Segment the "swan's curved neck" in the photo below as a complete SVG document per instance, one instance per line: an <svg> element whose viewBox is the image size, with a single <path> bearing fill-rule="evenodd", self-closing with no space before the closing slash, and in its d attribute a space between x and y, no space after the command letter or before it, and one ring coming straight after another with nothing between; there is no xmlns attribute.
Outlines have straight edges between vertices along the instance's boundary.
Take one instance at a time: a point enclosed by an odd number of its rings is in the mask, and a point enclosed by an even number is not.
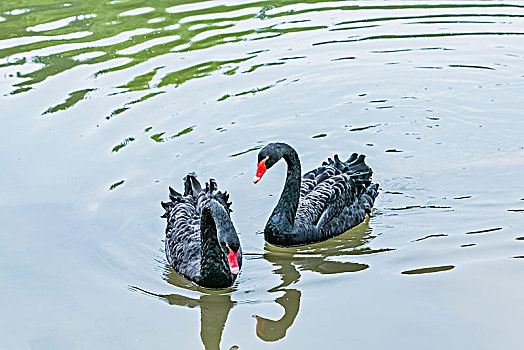
<svg viewBox="0 0 524 350"><path fill-rule="evenodd" d="M266 239L270 242L279 241L279 237L291 233L295 222L295 218L300 196L301 174L301 165L297 152L291 147L285 144L283 157L287 164L287 173L284 188L280 197L279 201L267 223L265 231Z"/></svg>
<svg viewBox="0 0 524 350"><path fill-rule="evenodd" d="M207 205L202 209L201 224L201 259L200 274L202 279L201 284L213 288L219 288L225 285L230 285L232 278L225 255L220 247L218 236L223 232L228 232L228 225L232 225L230 218L224 218L227 214L223 208L219 208L220 204L216 203L216 205Z"/></svg>

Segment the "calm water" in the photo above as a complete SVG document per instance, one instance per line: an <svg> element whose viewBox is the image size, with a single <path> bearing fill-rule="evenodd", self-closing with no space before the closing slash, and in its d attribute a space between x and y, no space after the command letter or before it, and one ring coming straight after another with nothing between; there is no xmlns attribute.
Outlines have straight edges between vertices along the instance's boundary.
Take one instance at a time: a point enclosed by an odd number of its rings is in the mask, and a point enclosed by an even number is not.
<svg viewBox="0 0 524 350"><path fill-rule="evenodd" d="M2 0L0 4L0 162L0 310L0 344L2 349L425 349L514 349L522 346L524 313L524 140L524 3L520 1L184 1ZM281 191L286 167L280 163L256 186L252 184L257 150L270 141L285 141L296 147L306 171L334 154L366 153L381 189L373 218L330 242L296 249L278 249L265 245L261 231ZM183 175L195 170L203 180L213 176L233 200L233 218L246 254L241 275L232 290L208 292L195 288L168 267L163 249L164 222L159 201L167 199L168 185L181 189Z"/></svg>

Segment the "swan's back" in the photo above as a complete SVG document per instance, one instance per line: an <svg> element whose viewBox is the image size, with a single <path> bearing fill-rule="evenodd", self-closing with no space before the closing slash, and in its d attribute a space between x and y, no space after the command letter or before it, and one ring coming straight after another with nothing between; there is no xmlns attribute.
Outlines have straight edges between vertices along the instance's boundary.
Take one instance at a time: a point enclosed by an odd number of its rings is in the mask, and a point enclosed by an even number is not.
<svg viewBox="0 0 524 350"><path fill-rule="evenodd" d="M202 188L194 173L190 173L184 179L184 195L181 194L170 187L169 202L161 202L166 212L161 216L166 218L167 222L165 242L166 255L170 264L178 273L191 280L197 279L200 273L201 251L200 227L202 210L207 201L214 199L225 207L227 214L231 212L228 193L218 191L216 183L214 179L210 179L205 188Z"/></svg>
<svg viewBox="0 0 524 350"><path fill-rule="evenodd" d="M295 226L306 228L312 225L324 230L333 231L333 235L341 233L361 222L364 218L366 213L370 213L374 200L377 196L378 184L371 184L372 169L365 163L365 156L354 153L347 161L341 161L337 155L323 163L322 166L303 175L301 183L299 205L297 210Z"/></svg>

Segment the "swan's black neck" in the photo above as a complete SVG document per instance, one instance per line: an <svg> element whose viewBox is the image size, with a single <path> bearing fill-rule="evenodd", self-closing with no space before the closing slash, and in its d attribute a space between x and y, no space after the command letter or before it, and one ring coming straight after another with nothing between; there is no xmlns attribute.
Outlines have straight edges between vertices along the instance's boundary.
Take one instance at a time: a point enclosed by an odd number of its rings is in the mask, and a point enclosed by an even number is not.
<svg viewBox="0 0 524 350"><path fill-rule="evenodd" d="M229 286L233 283L234 277L230 271L225 253L222 251L219 240L220 235L236 234L231 220L223 207L217 201L211 200L202 208L201 225L201 248L200 285L209 288L224 288Z"/></svg>
<svg viewBox="0 0 524 350"><path fill-rule="evenodd" d="M290 146L286 144L279 144L282 154L282 158L287 162L287 174L284 187L278 203L269 219L264 232L266 241L278 245L285 245L290 240L293 229L300 196L301 174L301 164L297 152Z"/></svg>

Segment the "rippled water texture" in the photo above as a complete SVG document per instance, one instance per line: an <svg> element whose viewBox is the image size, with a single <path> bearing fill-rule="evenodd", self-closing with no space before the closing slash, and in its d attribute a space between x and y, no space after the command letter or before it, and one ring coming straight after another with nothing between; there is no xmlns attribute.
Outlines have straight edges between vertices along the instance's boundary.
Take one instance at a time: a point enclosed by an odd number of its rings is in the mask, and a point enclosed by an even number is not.
<svg viewBox="0 0 524 350"><path fill-rule="evenodd" d="M524 96L524 5L522 1L189 1L99 1L1 0L0 7L0 108L1 112L0 231L0 348L10 349L382 349L516 349L522 345L524 271ZM335 154L365 153L381 189L372 218L338 238L312 246L281 250L264 244L262 228L277 200L285 175L285 164L277 164L256 187L252 182L257 150L272 141L285 141L297 148L306 171ZM168 267L163 249L164 225L160 201L167 199L169 185L181 190L183 175L195 170L202 181L213 176L233 200L233 218L246 254L242 272L233 289L209 293L194 287Z"/></svg>

